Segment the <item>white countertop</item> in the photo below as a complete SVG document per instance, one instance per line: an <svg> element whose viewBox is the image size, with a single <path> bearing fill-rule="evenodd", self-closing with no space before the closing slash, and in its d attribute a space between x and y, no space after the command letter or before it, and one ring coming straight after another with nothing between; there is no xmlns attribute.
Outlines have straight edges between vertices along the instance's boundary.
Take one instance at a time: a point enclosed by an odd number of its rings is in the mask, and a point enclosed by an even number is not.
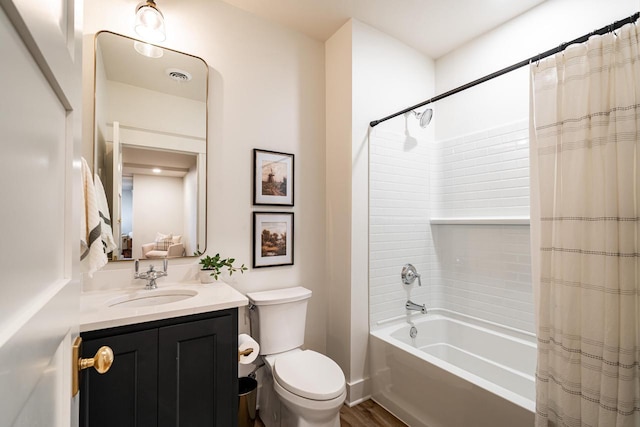
<svg viewBox="0 0 640 427"><path fill-rule="evenodd" d="M218 282L210 284L203 284L194 281L190 282L167 284L159 284L157 290L145 290L144 287L83 292L81 296L80 325L80 331L83 332L182 316L240 307L248 304L248 299L235 289L223 282ZM180 301L140 307L127 307L123 305L112 305L116 302L133 297L160 295L166 293L182 293L198 293Z"/></svg>

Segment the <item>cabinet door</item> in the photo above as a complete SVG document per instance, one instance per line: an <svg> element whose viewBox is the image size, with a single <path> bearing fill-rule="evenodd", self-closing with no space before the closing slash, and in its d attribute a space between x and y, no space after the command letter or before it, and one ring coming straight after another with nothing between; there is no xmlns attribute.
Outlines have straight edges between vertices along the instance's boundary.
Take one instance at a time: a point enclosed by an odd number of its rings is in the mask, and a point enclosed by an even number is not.
<svg viewBox="0 0 640 427"><path fill-rule="evenodd" d="M83 345L83 357L93 357L100 346L106 345L112 348L115 356L113 364L108 372L102 375L91 369L83 371L83 383L81 393L80 426L89 427L126 427L157 426L157 376L158 372L157 357L158 345L157 329L143 331L129 333L85 341Z"/></svg>
<svg viewBox="0 0 640 427"><path fill-rule="evenodd" d="M237 381L237 314L233 313L214 318L159 328L159 374L158 393L159 412L158 427L164 427L213 427L237 427L238 390Z"/></svg>

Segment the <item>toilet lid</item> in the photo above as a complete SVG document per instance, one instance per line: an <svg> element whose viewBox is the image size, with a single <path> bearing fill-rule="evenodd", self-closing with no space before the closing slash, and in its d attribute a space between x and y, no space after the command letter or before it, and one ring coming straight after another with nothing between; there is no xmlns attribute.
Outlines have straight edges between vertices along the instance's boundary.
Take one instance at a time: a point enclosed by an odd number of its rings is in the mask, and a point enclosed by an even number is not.
<svg viewBox="0 0 640 427"><path fill-rule="evenodd" d="M319 353L310 350L306 350L280 356L275 362L274 375L279 384L288 391L302 397L315 400L329 400L340 396L345 389L345 377L339 366L331 359Z"/></svg>

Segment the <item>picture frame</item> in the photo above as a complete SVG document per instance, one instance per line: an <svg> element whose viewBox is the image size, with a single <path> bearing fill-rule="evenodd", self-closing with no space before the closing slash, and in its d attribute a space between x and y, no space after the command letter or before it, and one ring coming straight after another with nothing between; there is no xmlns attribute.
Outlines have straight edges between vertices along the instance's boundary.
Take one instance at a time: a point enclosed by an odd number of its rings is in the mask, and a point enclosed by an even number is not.
<svg viewBox="0 0 640 427"><path fill-rule="evenodd" d="M278 206L294 206L294 154L283 153L259 149L253 149L253 205Z"/></svg>
<svg viewBox="0 0 640 427"><path fill-rule="evenodd" d="M253 212L253 268L269 267L289 265L293 265L294 261L294 214L291 212Z"/></svg>

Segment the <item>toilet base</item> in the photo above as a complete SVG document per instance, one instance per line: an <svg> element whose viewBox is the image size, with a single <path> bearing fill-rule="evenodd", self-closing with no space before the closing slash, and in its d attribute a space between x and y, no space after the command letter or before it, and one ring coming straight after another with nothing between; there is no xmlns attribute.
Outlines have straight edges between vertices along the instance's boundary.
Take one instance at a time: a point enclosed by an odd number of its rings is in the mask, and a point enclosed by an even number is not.
<svg viewBox="0 0 640 427"><path fill-rule="evenodd" d="M339 410L343 403L346 396L346 392L339 398L329 402L321 406L331 406L331 408L326 408L318 410L310 411L304 408L308 403L303 399L297 396L291 394L275 382L269 369L265 369L260 379L262 386L259 395L260 418L266 427L340 427L340 415ZM286 396L286 398L281 398L279 394Z"/></svg>
<svg viewBox="0 0 640 427"><path fill-rule="evenodd" d="M303 418L293 413L289 409L286 405L282 404L281 407L281 427L340 427L340 418L339 413L334 417L330 420L322 421L314 420L316 421L310 421Z"/></svg>
<svg viewBox="0 0 640 427"><path fill-rule="evenodd" d="M258 379L260 386L258 396L259 415L265 427L281 427L281 404L279 399L273 390L273 380L271 376L271 372L267 369L263 369L259 371Z"/></svg>
<svg viewBox="0 0 640 427"><path fill-rule="evenodd" d="M275 380L273 380L273 389L281 402L281 427L340 427L340 409L343 404L346 397L346 391L342 393L339 397L328 401L310 401L293 394L286 390Z"/></svg>
<svg viewBox="0 0 640 427"><path fill-rule="evenodd" d="M337 414L332 420L323 422L311 422L301 417L297 416L290 411L285 405L282 405L281 418L280 417L281 422L280 426L283 427L340 427L340 413Z"/></svg>

